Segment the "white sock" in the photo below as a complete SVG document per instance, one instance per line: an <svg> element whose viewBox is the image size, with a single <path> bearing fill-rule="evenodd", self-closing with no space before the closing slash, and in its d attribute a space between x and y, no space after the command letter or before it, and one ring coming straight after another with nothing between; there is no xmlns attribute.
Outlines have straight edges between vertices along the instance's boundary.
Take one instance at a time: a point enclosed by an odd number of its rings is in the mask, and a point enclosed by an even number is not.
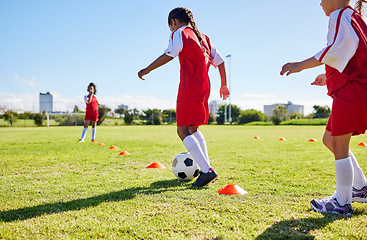
<svg viewBox="0 0 367 240"><path fill-rule="evenodd" d="M353 169L350 157L342 159L336 160L335 159L335 164L336 186L336 190L334 194L334 195L337 199L339 204L341 205L350 204L352 199L352 193L353 173Z"/></svg>
<svg viewBox="0 0 367 240"><path fill-rule="evenodd" d="M350 150L349 152L349 156L350 156L353 168L354 177L353 180L353 187L357 189L358 190L362 189L365 186L367 186L367 181L365 176L354 155Z"/></svg>
<svg viewBox="0 0 367 240"><path fill-rule="evenodd" d="M92 128L92 141L95 140L96 132L96 128Z"/></svg>
<svg viewBox="0 0 367 240"><path fill-rule="evenodd" d="M186 148L190 153L194 159L198 164L202 172L205 173L209 172L210 168L209 162L202 151L199 143L195 137L191 135L188 135L183 141L183 143Z"/></svg>
<svg viewBox="0 0 367 240"><path fill-rule="evenodd" d="M202 133L198 130L196 132L192 134L198 141L202 151L204 154L207 160L209 161L208 153L205 139Z"/></svg>
<svg viewBox="0 0 367 240"><path fill-rule="evenodd" d="M86 137L87 129L88 128L83 128L81 139L81 141L84 141L85 135Z"/></svg>

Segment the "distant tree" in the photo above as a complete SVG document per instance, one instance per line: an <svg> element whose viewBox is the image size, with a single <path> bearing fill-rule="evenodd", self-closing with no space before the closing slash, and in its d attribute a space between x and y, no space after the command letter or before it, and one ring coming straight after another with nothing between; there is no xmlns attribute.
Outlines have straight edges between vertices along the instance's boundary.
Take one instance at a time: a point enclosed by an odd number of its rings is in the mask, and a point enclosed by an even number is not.
<svg viewBox="0 0 367 240"><path fill-rule="evenodd" d="M78 113L79 111L79 109L77 105L75 105L73 111L73 113Z"/></svg>
<svg viewBox="0 0 367 240"><path fill-rule="evenodd" d="M176 110L172 109L167 109L169 110L163 110L162 113L162 118L163 122L165 122L172 123L176 121Z"/></svg>
<svg viewBox="0 0 367 240"><path fill-rule="evenodd" d="M125 124L129 125L133 122L134 118L133 111L131 110L125 110L124 113L124 118Z"/></svg>
<svg viewBox="0 0 367 240"><path fill-rule="evenodd" d="M123 108L118 108L113 111L117 114L119 114L119 115L121 119L121 116L125 113L125 109Z"/></svg>
<svg viewBox="0 0 367 240"><path fill-rule="evenodd" d="M292 119L300 119L304 117L301 113L295 112L293 112L289 114L289 118Z"/></svg>
<svg viewBox="0 0 367 240"><path fill-rule="evenodd" d="M277 108L273 110L273 114L271 118L273 123L276 125L278 125L283 121L288 120L288 115L286 107L282 106L278 106Z"/></svg>
<svg viewBox="0 0 367 240"><path fill-rule="evenodd" d="M315 105L313 107L315 111L314 117L312 118L325 118L329 117L329 116L331 112L331 111L330 107L326 106L327 105L323 106Z"/></svg>
<svg viewBox="0 0 367 240"><path fill-rule="evenodd" d="M238 124L244 124L255 121L266 121L267 115L263 113L254 109L247 109L249 110L241 111L241 112L238 118Z"/></svg>
<svg viewBox="0 0 367 240"><path fill-rule="evenodd" d="M214 114L213 113L209 113L208 124L211 124L215 122L216 120L216 118Z"/></svg>
<svg viewBox="0 0 367 240"><path fill-rule="evenodd" d="M19 120L20 119L32 119L33 117L33 113L29 112L24 112L18 115Z"/></svg>
<svg viewBox="0 0 367 240"><path fill-rule="evenodd" d="M220 106L217 112L218 116L219 115L216 119L216 120L218 124L223 125L225 121L224 122L225 108L227 108L227 122L229 118L229 106L223 105L221 106ZM238 117L240 114L241 110L238 106L234 105L231 104L231 110L232 122L236 122L238 121Z"/></svg>
<svg viewBox="0 0 367 240"><path fill-rule="evenodd" d="M158 125L162 124L162 114L161 110L157 109L148 109L143 111L144 115L143 114L143 119L146 120L146 124L149 125Z"/></svg>
<svg viewBox="0 0 367 240"><path fill-rule="evenodd" d="M45 118L45 115L43 114L37 113L33 115L35 123L37 126L42 126L42 124Z"/></svg>
<svg viewBox="0 0 367 240"><path fill-rule="evenodd" d="M111 109L103 105L99 105L98 111L99 113L99 117L98 117L99 119L97 123L97 125L100 125L105 119L109 111L110 113Z"/></svg>
<svg viewBox="0 0 367 240"><path fill-rule="evenodd" d="M13 125L17 120L18 118L18 114L15 112L11 111L7 110L9 111L6 111L4 115L3 114L4 119L10 123L11 125L12 127Z"/></svg>

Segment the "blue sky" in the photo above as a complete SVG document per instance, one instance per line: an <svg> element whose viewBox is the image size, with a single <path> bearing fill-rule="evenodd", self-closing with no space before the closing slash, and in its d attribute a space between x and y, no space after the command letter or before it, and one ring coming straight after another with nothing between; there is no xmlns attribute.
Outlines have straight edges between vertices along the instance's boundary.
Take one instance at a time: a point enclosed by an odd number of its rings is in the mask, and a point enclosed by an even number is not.
<svg viewBox="0 0 367 240"><path fill-rule="evenodd" d="M219 1L215 0L139 0L135 1L111 0L102 1L92 0L66 0L60 1L20 0L0 1L0 28L2 35L0 39L0 105L27 110L38 110L38 93L50 91L54 96L54 110L60 111L71 110L75 104L84 109L82 100L89 82L95 82L101 103L113 108L120 104L124 104L142 109L155 107L160 108L174 108L179 80L179 64L177 58L146 76L146 81L139 80L136 72L145 67L166 49L170 32L167 23L167 17L170 10L180 5L192 9L199 30L207 35L223 56L231 54L231 85L232 103L239 105L243 109L255 108L262 111L263 104L292 101L293 103L305 105L305 112L310 113L314 104L331 106L331 99L326 94L326 88L309 85L314 78L325 70L323 66L286 77L278 75L282 65L289 61L297 61L312 56L325 46L328 20L319 5L319 0L246 1L240 0ZM212 88L211 100L219 100L220 79L217 69L211 68L210 73Z"/></svg>

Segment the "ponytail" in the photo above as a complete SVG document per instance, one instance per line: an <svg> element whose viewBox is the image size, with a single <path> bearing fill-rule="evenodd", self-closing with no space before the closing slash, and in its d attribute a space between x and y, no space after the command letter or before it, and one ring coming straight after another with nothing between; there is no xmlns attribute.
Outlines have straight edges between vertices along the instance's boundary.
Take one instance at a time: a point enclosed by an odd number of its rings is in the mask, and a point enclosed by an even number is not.
<svg viewBox="0 0 367 240"><path fill-rule="evenodd" d="M364 13L365 3L367 3L367 1L365 0L357 0L357 1L354 8L355 8L355 9L359 14L363 16Z"/></svg>
<svg viewBox="0 0 367 240"><path fill-rule="evenodd" d="M176 19L187 24L190 24L198 39L201 47L205 55L206 53L206 51L203 45L203 41L202 36L197 27L191 10L187 8L179 7L174 9L169 13L168 19L168 23L170 26L172 18L173 19Z"/></svg>

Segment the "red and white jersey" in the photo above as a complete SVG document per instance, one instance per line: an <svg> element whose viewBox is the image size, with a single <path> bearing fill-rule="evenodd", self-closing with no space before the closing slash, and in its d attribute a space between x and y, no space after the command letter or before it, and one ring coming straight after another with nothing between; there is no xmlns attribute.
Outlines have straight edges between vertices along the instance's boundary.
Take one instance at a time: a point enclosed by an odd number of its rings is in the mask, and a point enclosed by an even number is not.
<svg viewBox="0 0 367 240"><path fill-rule="evenodd" d="M186 100L198 100L208 98L210 93L210 82L208 74L209 66L212 65L216 67L225 61L223 58L214 46L211 44L209 39L206 35L202 34L202 44L205 50L205 54L194 31L190 26L184 26L174 31L171 35L168 48L165 50L165 54L174 58L179 55L180 67L180 84L177 99Z"/></svg>
<svg viewBox="0 0 367 240"><path fill-rule="evenodd" d="M84 100L86 104L86 111L88 112L92 112L96 113L97 112L98 114L98 105L99 105L98 101L97 96L93 95L92 99L90 103L88 103L89 101L89 95L85 95L87 96L84 96Z"/></svg>
<svg viewBox="0 0 367 240"><path fill-rule="evenodd" d="M366 48L367 46L367 28L365 23L359 14L352 8L350 6L337 10L330 14L329 22L329 26L327 38L327 46L313 57L325 64L326 69L328 93L331 94L336 90L344 86L347 81L352 80L358 80L358 78L366 78L367 56Z"/></svg>

